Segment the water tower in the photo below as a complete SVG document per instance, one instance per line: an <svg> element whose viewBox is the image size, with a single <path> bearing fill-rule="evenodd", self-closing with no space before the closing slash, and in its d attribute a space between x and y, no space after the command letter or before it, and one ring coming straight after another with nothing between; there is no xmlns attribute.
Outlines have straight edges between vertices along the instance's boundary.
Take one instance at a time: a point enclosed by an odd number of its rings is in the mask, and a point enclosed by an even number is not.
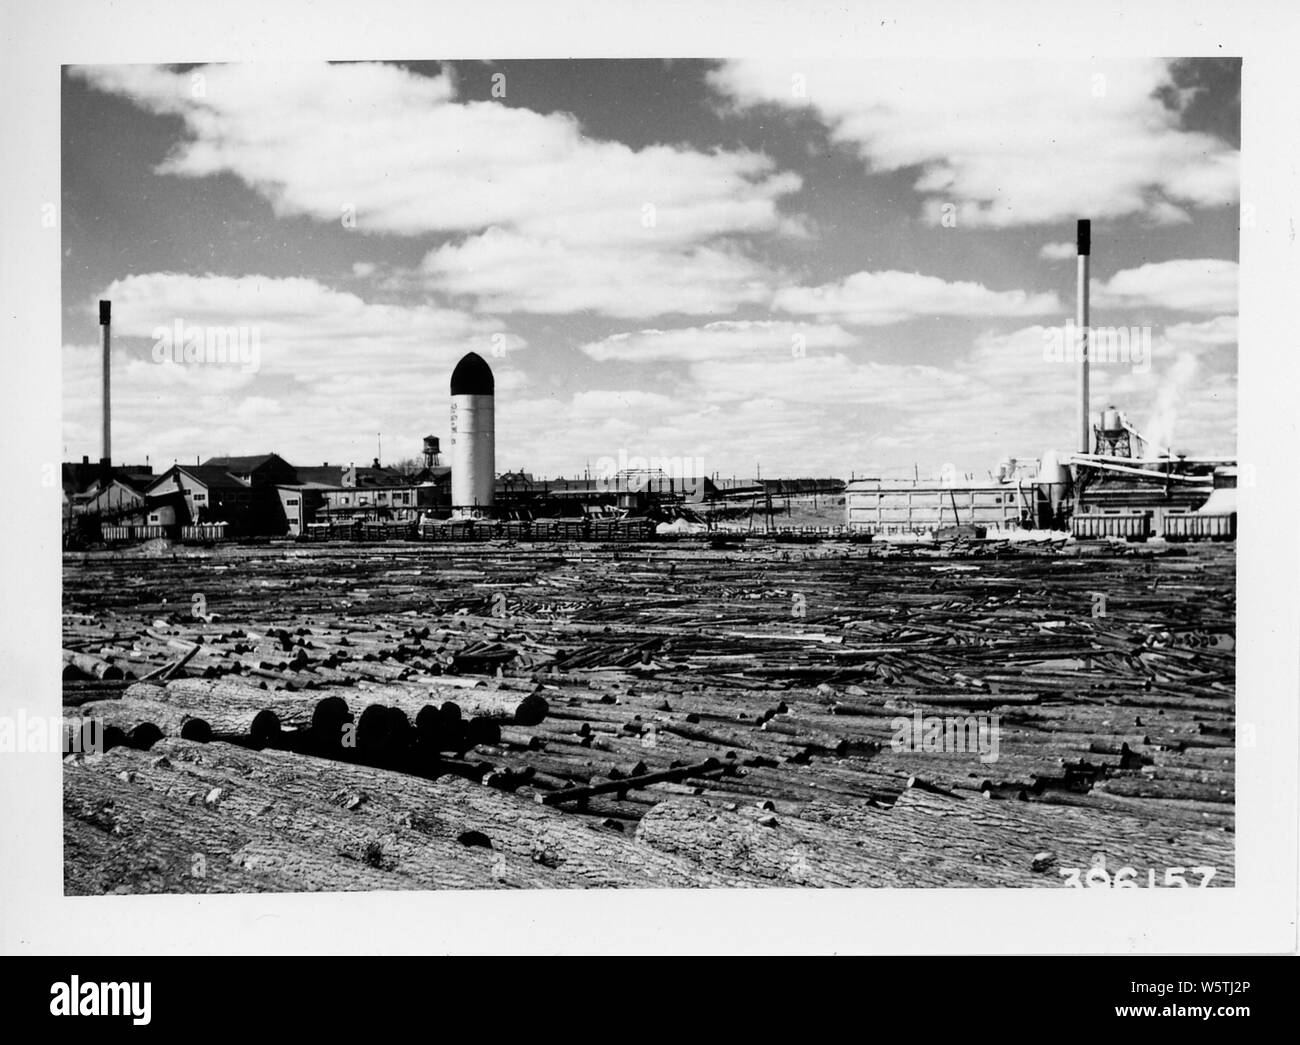
<svg viewBox="0 0 1300 1045"><path fill-rule="evenodd" d="M440 442L438 437L433 435L426 435L423 440L423 448L422 452L425 462L426 469L432 469L440 464Z"/></svg>
<svg viewBox="0 0 1300 1045"><path fill-rule="evenodd" d="M1100 422L1094 429L1095 441L1094 454L1130 459L1133 455L1129 428L1120 412L1113 405L1108 407L1101 413Z"/></svg>

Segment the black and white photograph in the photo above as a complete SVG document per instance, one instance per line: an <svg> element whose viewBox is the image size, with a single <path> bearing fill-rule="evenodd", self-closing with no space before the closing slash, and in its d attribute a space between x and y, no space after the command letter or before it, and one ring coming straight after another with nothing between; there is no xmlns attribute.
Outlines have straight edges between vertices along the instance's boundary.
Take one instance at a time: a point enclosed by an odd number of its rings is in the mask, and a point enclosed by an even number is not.
<svg viewBox="0 0 1300 1045"><path fill-rule="evenodd" d="M162 910L272 911L314 895L312 910L406 911L405 902L490 904L504 891L533 891L524 911L585 891L618 896L594 921L708 889L756 918L787 903L895 904L884 939L927 902L997 907L1020 946L966 940L971 951L1197 949L1141 920L1189 921L1216 901L1264 904L1260 873L1293 904L1257 916L1294 942L1296 713L1294 329L1244 326L1248 308L1287 310L1247 255L1253 235L1295 267L1294 166L1271 191L1252 186L1254 106L1296 105L1251 88L1247 49L1161 35L1109 48L1029 31L983 49L948 19L945 40L890 46L893 21L861 17L862 54L829 28L761 46L721 28L619 45L608 35L563 47L575 21L557 17L537 45L478 11L475 36L400 31L396 4L360 50L338 44L346 19L296 41L198 46L86 38L43 66L45 181L22 219L50 247L28 279L46 295L30 392L42 396L41 446L12 445L40 514L4 543L25 571L6 593L9 643L38 684L6 685L0 759L38 770L50 850L38 882L54 903L167 931ZM1068 907L1071 927L1026 944L1049 910ZM50 1011L78 1014L76 984Z"/></svg>

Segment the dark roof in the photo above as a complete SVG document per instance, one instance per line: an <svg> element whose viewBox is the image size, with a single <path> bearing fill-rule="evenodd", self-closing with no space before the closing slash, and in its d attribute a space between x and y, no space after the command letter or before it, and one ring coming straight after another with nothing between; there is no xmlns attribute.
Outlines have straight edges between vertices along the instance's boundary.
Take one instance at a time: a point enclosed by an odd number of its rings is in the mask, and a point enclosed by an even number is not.
<svg viewBox="0 0 1300 1045"><path fill-rule="evenodd" d="M71 494L84 492L101 478L102 469L99 462L62 462L62 485L65 492ZM111 469L111 477L135 489L142 489L156 479L149 465L128 465Z"/></svg>
<svg viewBox="0 0 1300 1045"><path fill-rule="evenodd" d="M451 375L450 392L451 396L464 395L494 395L494 377L488 364L476 353L470 352L459 361Z"/></svg>
<svg viewBox="0 0 1300 1045"><path fill-rule="evenodd" d="M62 485L65 492L70 493L80 493L90 486L93 481L100 476L100 463L62 462Z"/></svg>
<svg viewBox="0 0 1300 1045"><path fill-rule="evenodd" d="M298 484L303 485L314 485L337 486L342 485L343 466L300 466L295 468Z"/></svg>
<svg viewBox="0 0 1300 1045"><path fill-rule="evenodd" d="M422 468L410 477L422 484L426 483L436 485L443 485L449 481L451 473L451 466L432 466L434 467Z"/></svg>
<svg viewBox="0 0 1300 1045"><path fill-rule="evenodd" d="M125 468L114 468L112 472L112 478L138 491L142 491L154 482L157 477L153 473L151 468L123 467Z"/></svg>
<svg viewBox="0 0 1300 1045"><path fill-rule="evenodd" d="M354 471L355 475L355 485L359 487L366 486L385 486L409 484L412 477L395 468L385 467L376 468L372 467L356 467Z"/></svg>
<svg viewBox="0 0 1300 1045"><path fill-rule="evenodd" d="M247 490L248 486L236 478L226 468L205 464L192 466L188 465L176 465L160 476L156 477L156 481L181 472L210 489L230 489Z"/></svg>
<svg viewBox="0 0 1300 1045"><path fill-rule="evenodd" d="M277 461L287 465L277 454L270 454L235 456L219 456L210 458L203 463L203 467L218 467L224 470L239 474L250 473L270 463Z"/></svg>

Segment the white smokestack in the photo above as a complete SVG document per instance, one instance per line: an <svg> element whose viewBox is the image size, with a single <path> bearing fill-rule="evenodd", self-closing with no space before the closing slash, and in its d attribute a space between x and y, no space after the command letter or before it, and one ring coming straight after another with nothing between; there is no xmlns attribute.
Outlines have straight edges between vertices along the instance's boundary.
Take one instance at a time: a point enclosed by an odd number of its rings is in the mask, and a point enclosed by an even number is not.
<svg viewBox="0 0 1300 1045"><path fill-rule="evenodd" d="M489 366L478 354L471 352L462 358L453 371L450 384L451 404L450 436L451 444L451 492L453 513L458 516L483 517L491 514L495 485L494 378Z"/></svg>
<svg viewBox="0 0 1300 1045"><path fill-rule="evenodd" d="M102 446L101 467L107 473L111 466L111 301L99 300L99 318L102 354Z"/></svg>
<svg viewBox="0 0 1300 1045"><path fill-rule="evenodd" d="M1079 352L1080 358L1079 381L1079 429L1078 452L1084 454L1092 453L1092 438L1090 411L1089 367L1090 337L1089 321L1090 257L1090 219L1079 219L1077 227L1077 306L1076 325L1080 336Z"/></svg>

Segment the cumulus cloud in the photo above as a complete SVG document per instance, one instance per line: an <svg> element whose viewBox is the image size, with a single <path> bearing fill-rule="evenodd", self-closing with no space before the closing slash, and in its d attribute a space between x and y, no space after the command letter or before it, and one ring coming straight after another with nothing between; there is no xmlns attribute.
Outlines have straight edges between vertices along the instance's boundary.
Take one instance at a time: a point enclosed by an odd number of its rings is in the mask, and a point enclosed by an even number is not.
<svg viewBox="0 0 1300 1045"><path fill-rule="evenodd" d="M119 460L152 454L165 462L183 455L274 450L291 459L309 463L320 457L370 460L376 433L385 431L386 454L416 456L423 433L445 430L447 382L454 362L471 349L490 358L501 388L518 388L521 380L509 354L524 344L501 321L428 305L375 304L307 278L197 276L174 273L146 273L115 280L98 296L112 300L117 346L113 354L114 444ZM99 363L97 347L74 345L64 348L64 438L70 453L89 453L98 445ZM250 370L237 363L174 361L155 349L162 331L173 332L178 321L185 328L256 331L258 366Z"/></svg>
<svg viewBox="0 0 1300 1045"><path fill-rule="evenodd" d="M847 347L856 343L856 337L838 326L784 321L720 321L702 326L661 330L651 329L618 334L582 346L581 351L595 360L637 362L692 361L708 359L761 357L778 361L796 357L796 353L822 349Z"/></svg>
<svg viewBox="0 0 1300 1045"><path fill-rule="evenodd" d="M1022 290L994 291L976 282L949 282L936 277L897 271L863 272L853 274L840 281L813 287L792 287L779 290L774 298L774 306L781 311L835 318L859 325L884 325L922 316L1022 317L1056 313L1062 309L1055 293L1028 293Z"/></svg>
<svg viewBox="0 0 1300 1045"><path fill-rule="evenodd" d="M797 286L780 270L802 265L785 240L815 227L783 211L801 181L756 151L666 143L639 149L591 138L571 116L459 99L452 78L365 64L328 66L211 66L184 73L149 67L80 70L77 75L183 128L159 172L174 179L232 175L266 198L276 214L332 223L351 212L367 249L341 292L309 278L144 272L108 285L121 342L114 354L115 444L123 458L276 450L295 462L370 460L381 431L386 459L417 455L420 435L447 431L446 374L468 348L489 357L497 374L499 467L568 474L601 455L693 456L729 473L761 458L764 474L843 474L879 463L930 470L951 455L970 465L1074 443L1074 369L1043 360L1049 317L1064 311L1055 293L996 289L1000 235L990 236L983 282L956 282L888 267L925 265L922 254L876 254L881 271L826 270L820 286ZM1163 63L1120 63L1095 96L1094 65L945 65L946 80L932 67L873 63L808 70L808 99L788 101L789 69L773 88L751 62L724 66L713 84L739 104L806 106L873 171L914 171L924 214L955 204L959 226L1029 224L1088 216L1182 222L1191 209L1234 199L1236 154L1216 139L1190 133L1151 94L1168 79ZM1162 379L1181 389L1172 438L1190 452L1221 450L1234 429L1236 264L1185 259L1128 268L1095 287L1098 308L1166 309L1150 374L1108 366L1094 367L1095 405L1110 397L1138 420L1160 415ZM148 358L148 339L178 318L186 324L259 328L263 368L252 375L233 367L160 366ZM98 452L98 348L75 344L65 349L65 439L74 454ZM918 326L867 330L930 315L981 320L964 354L946 356ZM589 313L632 320L621 329L584 316L578 352L553 332L571 325L496 313ZM505 356L523 344L510 325L531 323L540 351ZM1072 258L1073 243L1046 243L1041 258ZM623 364L653 364L622 389ZM1051 237L1040 232L1017 242L1020 254ZM889 354L866 359L866 336Z"/></svg>
<svg viewBox="0 0 1300 1045"><path fill-rule="evenodd" d="M1217 317L1203 322L1184 322L1167 326L1164 331L1164 336L1173 343L1190 348L1216 348L1229 345L1236 345L1238 337L1238 321L1235 315Z"/></svg>
<svg viewBox="0 0 1300 1045"><path fill-rule="evenodd" d="M159 331L171 331L179 320L184 326L256 329L260 347L261 369L294 375L306 382L330 376L368 374L380 368L387 372L424 372L449 365L468 349L498 355L523 345L499 320L430 305L374 304L350 292L334 290L310 278L290 277L192 275L166 272L131 275L111 282L101 296L113 300L114 330L121 335L154 340ZM183 368L176 380L195 380L212 368Z"/></svg>
<svg viewBox="0 0 1300 1045"><path fill-rule="evenodd" d="M648 433L658 432L654 453L678 446L713 459L732 461L755 455L789 475L854 467L860 473L911 475L914 460L922 474L934 474L951 459L979 474L1002 456L1035 457L1049 448L1071 451L1076 437L1077 369L1073 363L1052 360L1046 351L1062 328L1044 324L977 332L966 352L939 365L881 362L843 351L837 342L850 333L835 325L812 327L807 358L791 358L788 336L798 324L724 322L669 330L646 330L609 337L582 347L592 359L685 364L685 377L668 400L645 404L633 424L625 412L610 422L617 399L601 399L612 413L583 420L583 429L599 427L602 447L627 445L642 453ZM1156 331L1129 364L1118 359L1094 361L1092 372L1094 410L1113 401L1139 424L1153 423L1160 437L1191 453L1231 453L1235 430L1235 380L1230 359L1209 356L1227 347L1236 323L1222 315L1209 321L1178 323ZM1198 372L1185 360L1188 352L1200 352L1205 363ZM681 435L675 443L661 426L666 424ZM577 406L561 412L570 422ZM739 447L755 437L755 449Z"/></svg>
<svg viewBox="0 0 1300 1045"><path fill-rule="evenodd" d="M727 314L744 305L760 304L769 298L772 276L766 268L734 248L699 245L677 246L664 243L649 232L639 248L630 242L575 246L560 239L540 239L500 229L492 229L464 241L439 247L427 255L421 268L434 286L448 294L475 298L479 307L490 311L553 314L591 311L619 318L642 319L668 313L696 315Z"/></svg>
<svg viewBox="0 0 1300 1045"><path fill-rule="evenodd" d="M1151 440L1174 445L1177 450L1194 453L1231 453L1235 433L1236 377L1230 360L1211 360L1206 354L1212 341L1220 348L1234 324L1231 317L1219 317L1206 323L1177 324L1151 336L1149 356L1144 348L1140 366L1116 361L1094 361L1091 371L1093 413L1112 403L1125 412ZM972 399L953 399L945 414L975 440L995 428L1010 434L1003 452L1035 452L1050 446L1072 450L1077 399L1077 364L1049 361L1042 348L1054 328L1036 325L1004 333L986 332L976 338L971 351L956 368L979 387Z"/></svg>
<svg viewBox="0 0 1300 1045"><path fill-rule="evenodd" d="M1109 280L1095 288L1093 299L1098 306L1117 308L1154 308L1201 313L1229 313L1237 311L1238 263L1223 259L1178 259L1163 262L1151 263L1118 272Z"/></svg>
<svg viewBox="0 0 1300 1045"><path fill-rule="evenodd" d="M1186 95L1173 89L1168 64L1159 60L1074 61L1000 60L945 61L939 76L933 63L903 60L821 62L812 67L762 60L731 61L710 75L713 89L736 106L769 105L812 112L826 125L833 140L855 150L874 172L920 168L914 187L925 199L924 212L937 222L950 206L959 226L1008 226L1057 222L1082 214L1102 219L1138 215L1157 222L1186 221L1188 207L1222 205L1236 200L1238 191L1237 153L1218 137L1182 129L1180 110L1167 107L1162 97L1186 105ZM792 75L802 74L801 92L792 91Z"/></svg>
<svg viewBox="0 0 1300 1045"><path fill-rule="evenodd" d="M556 312L589 308L620 316L730 311L755 293L744 288L765 278L761 268L728 245L728 237L791 232L796 226L778 212L777 200L797 190L802 180L756 152L659 144L640 149L588 137L573 116L489 102L459 102L450 75L425 76L389 64L255 64L209 66L185 73L149 66L82 67L74 71L97 88L126 96L147 110L183 118L188 136L163 161L158 171L187 178L232 173L268 199L278 215L306 215L324 223L352 219L358 232L409 235L436 233L466 237L437 248L426 261L425 272L434 288L479 296L493 309ZM520 274L536 264L541 279L523 281Z"/></svg>
<svg viewBox="0 0 1300 1045"><path fill-rule="evenodd" d="M317 366L299 375L271 369L249 376L230 366L161 364L124 346L113 353L114 459L136 463L149 454L156 466L224 453L276 452L296 464L367 462L376 454L377 435L382 434L384 461L418 456L423 434L446 434L448 421L447 381L450 367L393 367L375 361L370 374L330 373ZM69 456L99 455L99 348L71 345L63 350L63 440ZM526 385L508 362L493 360L498 390Z"/></svg>
<svg viewBox="0 0 1300 1045"><path fill-rule="evenodd" d="M1045 397L1052 397L1055 406L1067 406L1073 402L1072 382L1073 366L1051 360L1048 352L1062 328L1037 324L1005 333L983 332L976 336L970 353L960 364L964 370L1006 391L1033 397L1040 404Z"/></svg>
<svg viewBox="0 0 1300 1045"><path fill-rule="evenodd" d="M1049 242L1040 247L1039 256L1042 260L1054 261L1066 260L1077 256L1077 244L1065 241L1063 242Z"/></svg>
<svg viewBox="0 0 1300 1045"><path fill-rule="evenodd" d="M970 382L964 375L935 366L858 362L840 353L815 355L776 362L765 360L710 360L690 365L690 372L704 401L719 402L767 398L790 404L819 406L834 404L865 406L902 406L918 410L937 408L970 390Z"/></svg>
<svg viewBox="0 0 1300 1045"><path fill-rule="evenodd" d="M657 412L677 408L680 404L669 396L637 389L619 390L603 390L597 389L576 393L572 398L572 411L575 416L589 420L608 416L629 410L648 410Z"/></svg>

